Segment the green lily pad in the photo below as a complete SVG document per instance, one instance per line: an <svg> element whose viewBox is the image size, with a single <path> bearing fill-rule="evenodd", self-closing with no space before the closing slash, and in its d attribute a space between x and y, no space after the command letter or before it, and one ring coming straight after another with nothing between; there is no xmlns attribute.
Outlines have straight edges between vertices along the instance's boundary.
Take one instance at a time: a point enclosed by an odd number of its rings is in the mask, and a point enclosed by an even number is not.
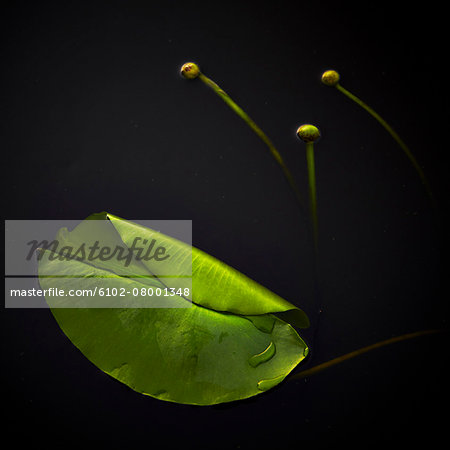
<svg viewBox="0 0 450 450"><path fill-rule="evenodd" d="M48 291L79 289L81 281L84 289L97 287L96 295L89 299L96 307L85 307L84 298L46 295L46 300L61 329L81 352L100 369L140 393L171 402L201 405L208 405L248 398L271 388L281 382L307 355L308 347L291 324L306 328L310 322L303 311L219 260L174 238L106 213L91 216L72 231L62 230L57 237L60 244L66 246L95 241L98 237L89 228L89 219L101 220L101 238L112 244L118 243L130 247L135 237L162 242L172 260L162 261L133 259L125 270L112 261L55 258L55 252L50 249L40 251L39 273L41 288ZM181 290L181 295L172 296L170 307L140 307L133 303L129 308L130 293L113 300L100 293L99 287L110 283L123 292L131 292L135 289L150 288ZM157 276L162 271L174 270L179 274L185 270L186 262L192 263L192 276ZM103 301L115 301L119 302L113 307L101 307Z"/></svg>

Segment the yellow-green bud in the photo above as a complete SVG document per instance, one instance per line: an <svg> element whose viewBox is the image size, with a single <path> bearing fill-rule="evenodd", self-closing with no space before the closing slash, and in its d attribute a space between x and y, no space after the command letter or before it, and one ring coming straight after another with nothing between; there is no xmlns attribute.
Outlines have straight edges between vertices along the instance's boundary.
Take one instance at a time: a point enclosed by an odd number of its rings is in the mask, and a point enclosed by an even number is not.
<svg viewBox="0 0 450 450"><path fill-rule="evenodd" d="M311 143L317 140L320 136L320 132L318 128L313 125L307 124L305 124L300 126L297 130L297 136L303 141L307 143Z"/></svg>
<svg viewBox="0 0 450 450"><path fill-rule="evenodd" d="M323 73L321 78L323 83L328 86L335 86L339 83L340 76L338 72L333 70L328 70Z"/></svg>
<svg viewBox="0 0 450 450"><path fill-rule="evenodd" d="M181 69L181 75L188 79L193 79L198 77L200 73L200 69L199 69L198 65L192 62L188 62L183 65Z"/></svg>

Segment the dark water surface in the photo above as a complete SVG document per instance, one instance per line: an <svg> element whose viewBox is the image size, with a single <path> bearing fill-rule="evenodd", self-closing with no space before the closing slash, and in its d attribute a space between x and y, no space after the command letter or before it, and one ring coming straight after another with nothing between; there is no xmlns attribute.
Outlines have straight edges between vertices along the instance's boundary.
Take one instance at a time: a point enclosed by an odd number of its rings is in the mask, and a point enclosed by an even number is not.
<svg viewBox="0 0 450 450"><path fill-rule="evenodd" d="M389 337L424 329L448 327L443 250L446 220L439 226L418 176L398 146L374 119L334 89L321 85L320 74L331 67L341 72L342 85L367 102L397 130L420 161L442 206L446 170L442 155L447 151L442 111L446 80L441 79L442 33L438 12L395 9L386 2L356 7L318 2L292 9L279 2L270 6L250 2L240 6L167 2L16 2L3 10L2 131L5 219L83 219L93 212L106 211L130 219L193 219L193 243L299 306L314 319L317 309L313 294L310 241L304 211L299 210L279 167L254 133L199 81L190 82L179 77L180 64L192 59L247 111L276 144L307 196L307 177L304 147L294 135L300 123L314 123L323 133L316 147L320 234L320 293L323 312L315 340L313 328L302 335L313 347L308 367ZM193 407L166 403L139 395L95 368L63 335L48 310L2 310L2 400L7 416L3 432L19 441L27 435L45 444L88 443L107 448L134 444L153 445L159 440L189 448L262 448L274 435L281 443L294 438L296 448L355 442L361 447L400 438L405 445L424 439L432 447L446 433L448 396L446 364L448 357L445 335L433 335L379 349L304 380L287 380L273 390L246 401L214 407Z"/></svg>

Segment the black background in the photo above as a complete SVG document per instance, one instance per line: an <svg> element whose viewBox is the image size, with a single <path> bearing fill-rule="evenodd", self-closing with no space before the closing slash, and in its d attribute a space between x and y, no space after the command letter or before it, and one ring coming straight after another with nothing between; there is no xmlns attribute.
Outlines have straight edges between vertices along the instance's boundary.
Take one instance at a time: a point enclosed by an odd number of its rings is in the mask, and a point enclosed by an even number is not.
<svg viewBox="0 0 450 450"><path fill-rule="evenodd" d="M340 72L342 85L367 102L399 132L420 162L443 209L447 143L445 137L446 86L443 11L433 3L369 2L224 3L111 1L75 2L15 2L2 8L2 142L4 219L81 219L104 210L128 219L193 219L193 244L221 259L316 316L312 292L311 245L304 211L299 211L281 171L259 138L202 82L182 79L178 71L185 61L194 61L239 103L274 141L307 196L307 177L304 147L294 134L300 123L314 123L323 133L316 147L320 231L322 318L313 344L313 329L302 333L314 349L309 366L389 337L423 329L447 327L442 265L445 217L437 218L414 169L392 138L369 115L336 90L320 84L321 72L332 67ZM282 442L293 439L294 445L330 446L351 441L365 447L379 439L386 444L398 437L407 445L423 439L431 445L445 434L448 404L445 365L447 353L443 335L424 337L380 349L301 381L287 380L275 389L246 401L214 407L193 407L167 403L139 395L97 369L65 338L48 310L2 309L2 341L3 433L20 441L27 437L50 446L76 442L108 448L126 445L244 448L262 447L273 438Z"/></svg>

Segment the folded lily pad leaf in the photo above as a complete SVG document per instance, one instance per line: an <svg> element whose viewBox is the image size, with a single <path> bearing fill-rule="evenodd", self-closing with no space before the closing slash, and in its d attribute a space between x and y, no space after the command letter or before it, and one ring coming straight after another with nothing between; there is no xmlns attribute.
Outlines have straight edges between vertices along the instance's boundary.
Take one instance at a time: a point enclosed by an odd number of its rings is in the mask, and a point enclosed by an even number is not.
<svg viewBox="0 0 450 450"><path fill-rule="evenodd" d="M177 289L181 292L169 307L137 307L134 302L129 308L130 293L118 298L115 307L101 307L103 301L113 301L98 290L89 300L94 303L86 307L82 297L69 297L46 294L46 300L61 329L81 352L100 369L138 392L163 400L185 404L208 405L248 398L265 391L280 383L307 355L308 347L288 321L292 319L296 326L305 327L309 325L307 315L298 308L219 260L191 246L169 236L107 213L94 214L70 232L62 229L57 236L59 243L67 247L97 240L98 236L92 233L89 220L102 220L101 238L111 245L119 243L130 248L136 235L149 241L156 239L163 244L172 261L132 259L125 272L111 260L86 261L75 258L56 258L54 249L42 249L39 260L39 279L41 288L52 294L57 289L66 291L79 289L81 279L83 287L98 287L107 282L113 282L115 287L125 293L144 288ZM192 264L192 279L188 276L158 276L167 269L183 271L187 260ZM192 284L192 289L185 290L187 281ZM283 315L283 320L277 316L278 312Z"/></svg>

